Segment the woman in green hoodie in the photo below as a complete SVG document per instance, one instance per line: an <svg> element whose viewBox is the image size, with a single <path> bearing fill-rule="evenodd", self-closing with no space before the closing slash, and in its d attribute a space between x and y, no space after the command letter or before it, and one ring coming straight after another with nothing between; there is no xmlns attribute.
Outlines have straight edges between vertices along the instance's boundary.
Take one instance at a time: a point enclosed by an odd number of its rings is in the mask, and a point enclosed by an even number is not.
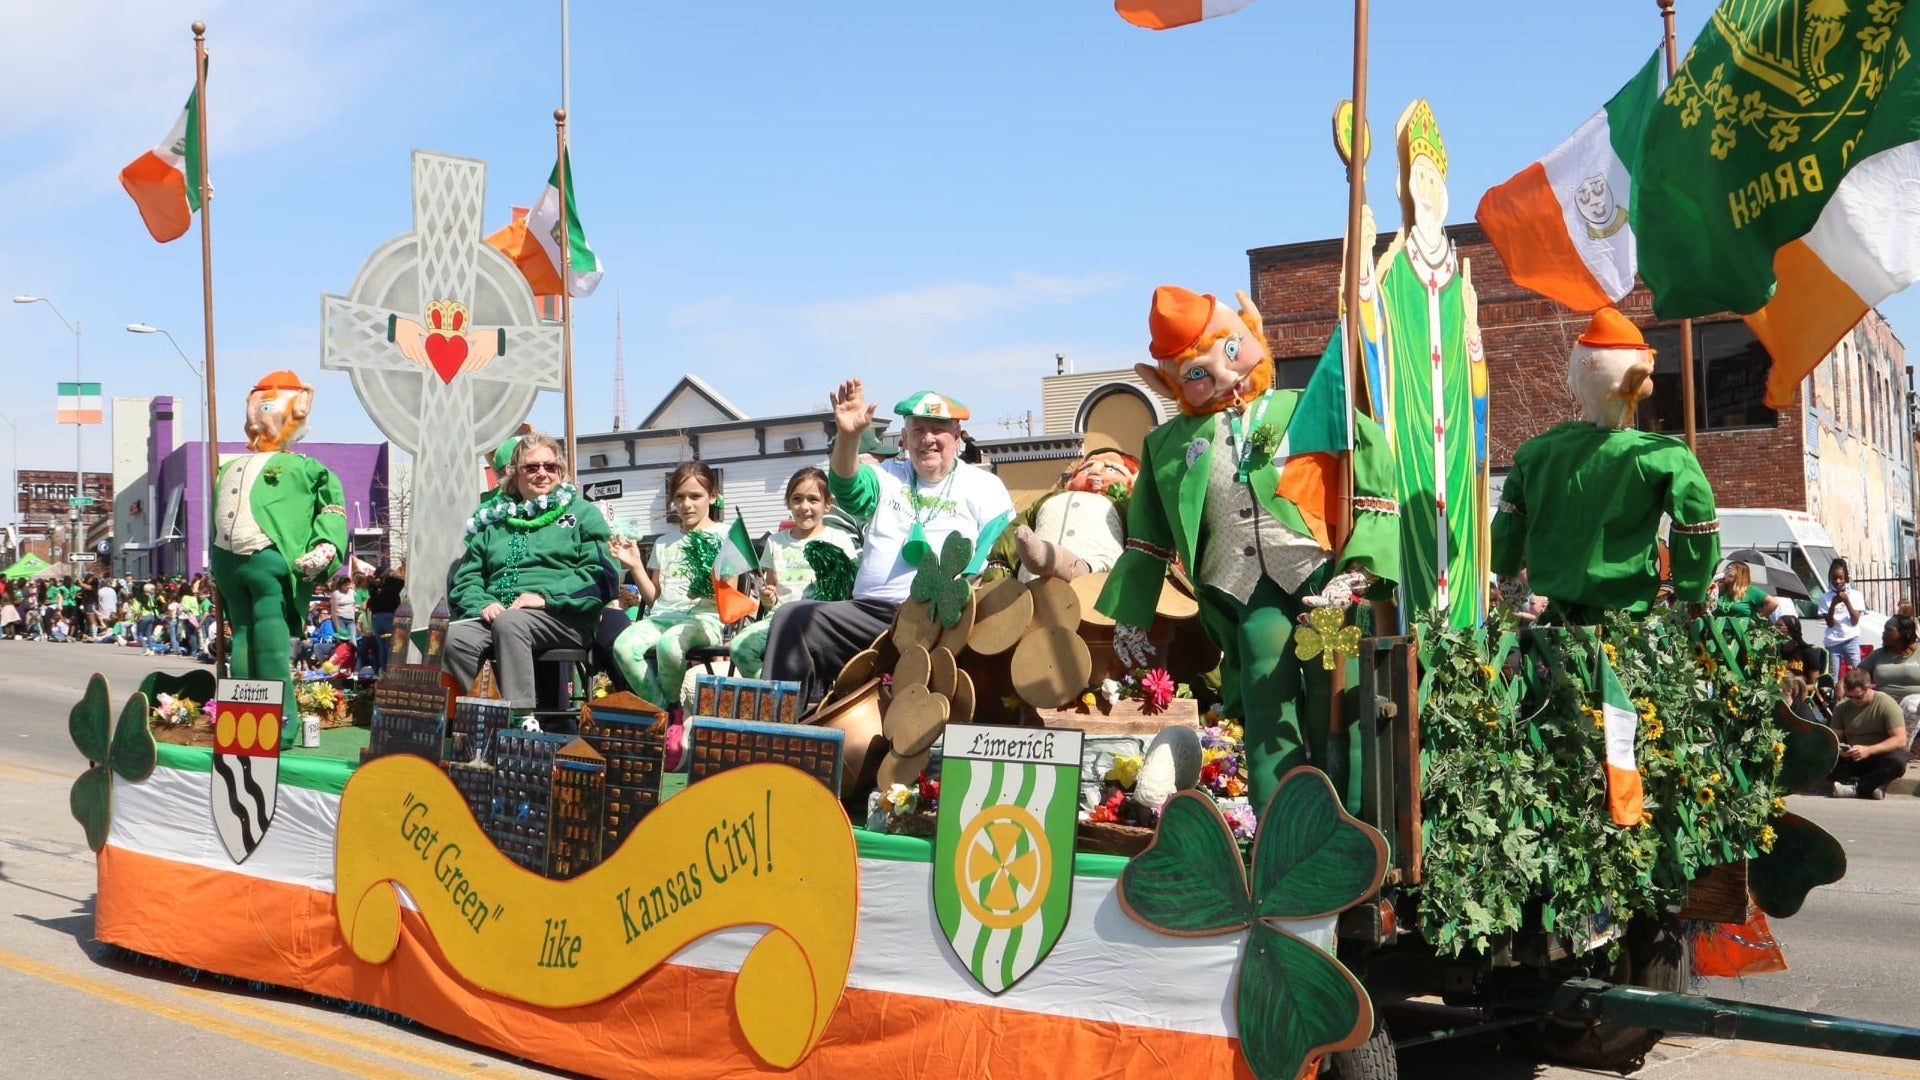
<svg viewBox="0 0 1920 1080"><path fill-rule="evenodd" d="M534 708L534 654L547 648L590 648L602 608L612 597L617 578L608 551L609 528L602 513L583 499L568 480L559 442L549 435L531 434L520 438L501 497L483 504L468 523L465 551L453 574L450 601L460 618L450 626L443 650L446 669L465 686L472 686L483 658L492 657L502 696L517 714Z"/></svg>

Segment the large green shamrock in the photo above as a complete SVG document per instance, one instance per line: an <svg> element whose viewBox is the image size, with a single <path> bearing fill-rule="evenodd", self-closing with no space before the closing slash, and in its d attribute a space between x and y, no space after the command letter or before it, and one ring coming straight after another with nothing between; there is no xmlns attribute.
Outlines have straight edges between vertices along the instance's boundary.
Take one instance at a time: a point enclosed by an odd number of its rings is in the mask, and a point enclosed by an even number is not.
<svg viewBox="0 0 1920 1080"><path fill-rule="evenodd" d="M70 710L69 731L74 744L89 761L89 768L76 780L70 792L70 811L83 826L89 847L97 853L105 846L111 815L111 770L130 780L141 781L151 774L157 762L157 747L149 726L147 697L142 693L135 693L122 708L117 724L109 728L110 696L105 676L97 673L91 677L81 700Z"/></svg>
<svg viewBox="0 0 1920 1080"><path fill-rule="evenodd" d="M1283 927L1282 922L1335 915L1376 892L1386 871L1386 843L1376 831L1345 813L1324 773L1304 765L1285 774L1261 818L1255 842L1251 887L1228 823L1210 798L1193 791L1179 792L1163 806L1155 841L1128 865L1119 879L1118 900L1131 918L1165 934L1201 937L1250 929L1239 970L1235 1009L1243 1053L1255 1076L1267 1080L1294 1080L1320 1054L1357 1047L1371 1035L1374 1014L1367 992L1337 959Z"/></svg>
<svg viewBox="0 0 1920 1080"><path fill-rule="evenodd" d="M972 559L974 543L960 532L948 534L937 558L930 553L923 558L913 578L910 594L912 600L928 604L929 615L943 627L953 628L964 615L971 588L963 576Z"/></svg>

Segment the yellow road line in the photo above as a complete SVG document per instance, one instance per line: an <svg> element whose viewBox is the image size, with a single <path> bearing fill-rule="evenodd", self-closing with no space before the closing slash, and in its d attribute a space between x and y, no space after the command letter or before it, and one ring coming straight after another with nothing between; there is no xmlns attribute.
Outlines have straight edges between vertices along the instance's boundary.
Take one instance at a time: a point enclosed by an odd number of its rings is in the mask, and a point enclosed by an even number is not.
<svg viewBox="0 0 1920 1080"><path fill-rule="evenodd" d="M1861 1060L1862 1055L1855 1055L1840 1051L1816 1051L1726 1040L1708 1048L1691 1040L1667 1039L1662 1044L1687 1049L1705 1049L1711 1053L1819 1067L1878 1076L1906 1078L1920 1078L1920 1067L1878 1059Z"/></svg>
<svg viewBox="0 0 1920 1080"><path fill-rule="evenodd" d="M261 1026L170 1002L153 995L120 987L105 981L68 971L5 951L0 951L0 966L104 1000L289 1056L370 1080L418 1080L417 1071L392 1068L378 1063L347 1058L338 1051L312 1045Z"/></svg>
<svg viewBox="0 0 1920 1080"><path fill-rule="evenodd" d="M480 1076L492 1073L495 1063L476 1060L409 1044L374 1034L356 1032L300 1015L299 1008L277 1008L236 993L229 993L198 986L179 986L179 990L207 1005L318 1038L339 1041L365 1051L434 1070L460 1076Z"/></svg>
<svg viewBox="0 0 1920 1080"><path fill-rule="evenodd" d="M0 761L0 775L20 779L38 779L47 778L70 781L80 774L76 772L62 772L55 770Z"/></svg>

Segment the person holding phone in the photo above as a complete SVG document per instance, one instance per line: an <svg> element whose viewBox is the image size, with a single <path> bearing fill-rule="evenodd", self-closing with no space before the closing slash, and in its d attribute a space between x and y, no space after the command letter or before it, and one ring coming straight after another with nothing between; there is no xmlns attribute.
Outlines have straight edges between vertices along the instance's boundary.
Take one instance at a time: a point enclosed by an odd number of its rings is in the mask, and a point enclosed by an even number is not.
<svg viewBox="0 0 1920 1080"><path fill-rule="evenodd" d="M1834 708L1834 729L1840 741L1839 757L1828 779L1835 783L1855 785L1854 794L1863 799L1884 800L1887 785L1904 774L1908 757L1908 743L1902 711L1889 695L1874 689L1870 672L1855 667L1842 678L1842 699Z"/></svg>
<svg viewBox="0 0 1920 1080"><path fill-rule="evenodd" d="M1860 663L1860 650L1858 623L1861 613L1860 600L1857 593L1849 588L1850 569L1845 558L1836 558L1828 570L1830 589L1823 593L1817 603L1817 611L1824 618L1827 628L1823 636L1823 644L1830 656L1829 670L1839 676Z"/></svg>

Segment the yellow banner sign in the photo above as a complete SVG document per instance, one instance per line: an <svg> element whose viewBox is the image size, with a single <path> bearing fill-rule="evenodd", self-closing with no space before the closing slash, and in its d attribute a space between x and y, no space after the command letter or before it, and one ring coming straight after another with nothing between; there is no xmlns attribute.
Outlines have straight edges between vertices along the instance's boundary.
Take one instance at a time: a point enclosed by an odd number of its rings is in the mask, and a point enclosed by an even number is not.
<svg viewBox="0 0 1920 1080"><path fill-rule="evenodd" d="M605 863L569 881L548 880L514 865L492 845L446 774L422 758L398 755L378 758L357 770L343 792L336 857L337 916L353 952L368 963L385 963L397 949L401 908L393 884L405 886L451 966L471 983L508 998L558 1008L592 1003L618 992L699 937L733 926L766 925L770 930L750 949L737 976L733 1002L741 1028L754 1051L768 1064L787 1069L806 1057L841 997L851 963L858 907L858 860L852 830L836 797L816 780L786 765L762 764L741 767L690 786L651 812Z"/></svg>

